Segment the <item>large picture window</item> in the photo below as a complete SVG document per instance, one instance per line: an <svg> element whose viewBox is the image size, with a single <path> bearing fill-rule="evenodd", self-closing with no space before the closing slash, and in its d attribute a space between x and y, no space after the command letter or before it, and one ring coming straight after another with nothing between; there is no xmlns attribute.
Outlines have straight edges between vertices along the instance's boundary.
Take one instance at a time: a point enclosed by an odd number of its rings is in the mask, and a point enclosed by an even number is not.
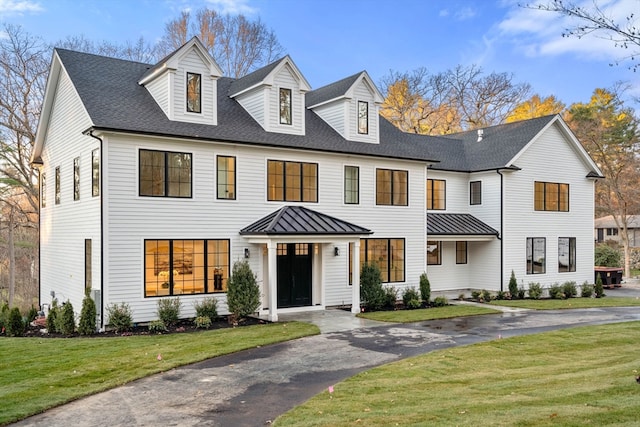
<svg viewBox="0 0 640 427"><path fill-rule="evenodd" d="M55 204L57 205L61 203L61 178L60 167L56 167L55 170L55 195L54 193Z"/></svg>
<svg viewBox="0 0 640 427"><path fill-rule="evenodd" d="M191 194L192 164L192 155L189 153L169 152L148 150L140 150L139 155L139 196L167 197L190 198Z"/></svg>
<svg viewBox="0 0 640 427"><path fill-rule="evenodd" d="M230 259L229 240L145 240L145 274L144 291L145 297L178 295L187 294L226 293L229 274Z"/></svg>
<svg viewBox="0 0 640 427"><path fill-rule="evenodd" d="M368 102L364 101L358 101L358 134L368 134L369 114L369 106Z"/></svg>
<svg viewBox="0 0 640 427"><path fill-rule="evenodd" d="M100 154L99 149L92 150L92 196L94 197L99 196L100 192Z"/></svg>
<svg viewBox="0 0 640 427"><path fill-rule="evenodd" d="M381 273L382 282L386 283L401 282L405 281L405 239L361 239L360 248L360 269L366 263L377 265ZM352 258L353 244L349 244L349 284L352 285L352 277L353 271Z"/></svg>
<svg viewBox="0 0 640 427"><path fill-rule="evenodd" d="M283 88L279 88L279 110L280 124L292 125L292 93L291 89Z"/></svg>
<svg viewBox="0 0 640 427"><path fill-rule="evenodd" d="M356 166L345 166L344 171L344 204L359 204L359 168Z"/></svg>
<svg viewBox="0 0 640 427"><path fill-rule="evenodd" d="M470 205L478 205L482 204L482 182L480 181L473 181L471 182L470 183Z"/></svg>
<svg viewBox="0 0 640 427"><path fill-rule="evenodd" d="M534 207L536 211L556 211L569 212L569 184L546 182L541 182L535 181L534 198Z"/></svg>
<svg viewBox="0 0 640 427"><path fill-rule="evenodd" d="M427 192L426 196L427 202L427 210L442 210L446 209L446 180L427 179Z"/></svg>
<svg viewBox="0 0 640 427"><path fill-rule="evenodd" d="M187 82L186 93L186 112L201 113L201 75L194 73L187 73L186 78Z"/></svg>
<svg viewBox="0 0 640 427"><path fill-rule="evenodd" d="M378 169L376 171L376 205L387 205L408 206L408 171L402 170Z"/></svg>
<svg viewBox="0 0 640 427"><path fill-rule="evenodd" d="M314 163L290 162L286 161L268 160L267 197L269 201L281 201L318 202L318 165Z"/></svg>
<svg viewBox="0 0 640 427"><path fill-rule="evenodd" d="M527 274L544 274L546 271L546 238L527 238L526 243L526 254Z"/></svg>
<svg viewBox="0 0 640 427"><path fill-rule="evenodd" d="M76 201L80 199L80 158L78 157L74 158L73 165L73 187L74 201Z"/></svg>
<svg viewBox="0 0 640 427"><path fill-rule="evenodd" d="M558 239L558 272L576 272L576 238L572 237L562 237Z"/></svg>
<svg viewBox="0 0 640 427"><path fill-rule="evenodd" d="M217 156L217 199L236 199L236 158L229 156Z"/></svg>
<svg viewBox="0 0 640 427"><path fill-rule="evenodd" d="M442 242L440 241L427 241L427 265L441 265L441 252L442 246L441 248Z"/></svg>

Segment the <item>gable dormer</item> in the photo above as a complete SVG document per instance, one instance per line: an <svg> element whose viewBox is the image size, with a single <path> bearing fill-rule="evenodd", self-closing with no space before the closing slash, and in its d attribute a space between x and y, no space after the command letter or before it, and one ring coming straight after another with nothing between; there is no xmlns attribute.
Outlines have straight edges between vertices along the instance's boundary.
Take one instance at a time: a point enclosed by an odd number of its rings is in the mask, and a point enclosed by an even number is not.
<svg viewBox="0 0 640 427"><path fill-rule="evenodd" d="M299 135L305 135L305 93L310 90L309 84L288 55L283 58L253 72L233 82L229 91L229 96L237 101L266 131Z"/></svg>
<svg viewBox="0 0 640 427"><path fill-rule="evenodd" d="M383 101L383 97L367 73L364 71L313 91L307 95L307 108L312 110L346 139L356 141L372 143L379 143L379 108Z"/></svg>
<svg viewBox="0 0 640 427"><path fill-rule="evenodd" d="M170 120L217 125L217 79L222 76L222 71L197 37L195 37L168 56L164 58L144 75L138 83L146 88Z"/></svg>

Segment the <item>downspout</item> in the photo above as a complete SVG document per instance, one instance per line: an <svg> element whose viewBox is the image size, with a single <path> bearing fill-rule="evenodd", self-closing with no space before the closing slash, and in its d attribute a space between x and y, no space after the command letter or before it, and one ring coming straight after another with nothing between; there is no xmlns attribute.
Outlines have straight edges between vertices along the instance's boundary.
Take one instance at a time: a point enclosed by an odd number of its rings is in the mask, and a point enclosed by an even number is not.
<svg viewBox="0 0 640 427"><path fill-rule="evenodd" d="M504 244L503 239L504 215L504 188L503 179L504 177L501 171L498 168L496 171L500 177L500 232L497 237L500 242L500 291L503 292L504 290Z"/></svg>
<svg viewBox="0 0 640 427"><path fill-rule="evenodd" d="M103 159L102 155L103 151L103 140L99 137L94 135L91 129L88 134L91 137L99 141L99 151L100 159L99 167L100 165L99 174L99 189L100 211L100 286L101 290L100 307L100 323L99 327L101 330L104 326L104 301L105 297L104 292L104 226L103 192Z"/></svg>

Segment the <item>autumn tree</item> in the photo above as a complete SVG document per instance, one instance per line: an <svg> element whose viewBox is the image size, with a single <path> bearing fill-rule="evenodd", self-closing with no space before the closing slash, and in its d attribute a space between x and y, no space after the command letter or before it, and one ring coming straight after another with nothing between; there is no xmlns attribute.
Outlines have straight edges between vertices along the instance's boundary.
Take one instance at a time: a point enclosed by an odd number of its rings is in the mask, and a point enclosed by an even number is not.
<svg viewBox="0 0 640 427"><path fill-rule="evenodd" d="M606 6L611 6L609 2L601 0L594 0L583 6L572 1L560 0L553 0L546 3L535 3L524 5L528 8L554 12L573 19L577 24L567 28L562 34L563 37L573 37L582 38L588 35L593 35L611 41L616 47L626 50L626 54L615 64L627 60L631 61L630 69L636 71L640 66L640 28L636 23L636 17L633 11L618 21L610 11L605 10Z"/></svg>
<svg viewBox="0 0 640 427"><path fill-rule="evenodd" d="M140 62L147 63L154 63L158 61L158 47L141 37L134 42L128 41L121 44L113 43L108 41L96 42L88 39L81 35L79 36L70 36L55 43L54 47L63 48L76 51Z"/></svg>
<svg viewBox="0 0 640 427"><path fill-rule="evenodd" d="M226 76L238 78L258 68L271 62L282 55L283 50L273 31L268 29L260 20L250 21L243 15L222 15L211 9L205 8L199 10L193 15L188 11L183 11L179 17L168 22L165 27L165 32L158 46L158 53L162 55L168 54L181 46L194 36L198 36L223 71Z"/></svg>
<svg viewBox="0 0 640 427"><path fill-rule="evenodd" d="M552 95L542 99L536 94L529 99L518 104L512 112L506 117L506 123L510 123L518 121L536 118L561 113L565 108L565 104L558 100Z"/></svg>
<svg viewBox="0 0 640 427"><path fill-rule="evenodd" d="M630 278L630 245L628 233L628 215L639 212L640 207L640 164L637 155L640 142L638 136L638 120L631 108L625 107L617 88L612 90L596 89L588 103L576 103L571 105L566 115L566 122L603 172L605 178L598 181L596 188L596 215L612 215L618 227L622 242L625 261L625 276Z"/></svg>

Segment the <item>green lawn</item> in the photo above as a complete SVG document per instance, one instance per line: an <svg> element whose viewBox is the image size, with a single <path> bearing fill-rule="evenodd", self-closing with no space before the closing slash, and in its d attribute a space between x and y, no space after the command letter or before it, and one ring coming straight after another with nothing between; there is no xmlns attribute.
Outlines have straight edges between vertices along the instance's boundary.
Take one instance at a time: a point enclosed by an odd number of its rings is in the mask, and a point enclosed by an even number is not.
<svg viewBox="0 0 640 427"><path fill-rule="evenodd" d="M488 305L493 305L542 310L571 309L584 308L636 306L640 306L640 298L624 297L606 297L602 298L572 298L564 300L562 299L548 299L534 300L530 299L520 300L494 300Z"/></svg>
<svg viewBox="0 0 640 427"><path fill-rule="evenodd" d="M483 307L467 305L451 305L447 306L424 309L408 310L384 311L360 313L356 316L372 320L397 323L409 323L437 319L441 319L468 316L487 314L499 313L499 311L488 307Z"/></svg>
<svg viewBox="0 0 640 427"><path fill-rule="evenodd" d="M319 333L317 326L305 323L292 322L260 325L195 333L104 338L0 338L0 426L84 396L115 387L139 378L187 364L246 349L294 339Z"/></svg>
<svg viewBox="0 0 640 427"><path fill-rule="evenodd" d="M414 426L434 425L457 426L556 426L614 425L619 426L638 425L638 402L640 398L640 388L635 379L640 369L637 346L640 339L640 322L585 327L499 340L473 345L443 350L379 367L360 374L334 386L333 394L325 391L277 419L275 426Z"/></svg>

